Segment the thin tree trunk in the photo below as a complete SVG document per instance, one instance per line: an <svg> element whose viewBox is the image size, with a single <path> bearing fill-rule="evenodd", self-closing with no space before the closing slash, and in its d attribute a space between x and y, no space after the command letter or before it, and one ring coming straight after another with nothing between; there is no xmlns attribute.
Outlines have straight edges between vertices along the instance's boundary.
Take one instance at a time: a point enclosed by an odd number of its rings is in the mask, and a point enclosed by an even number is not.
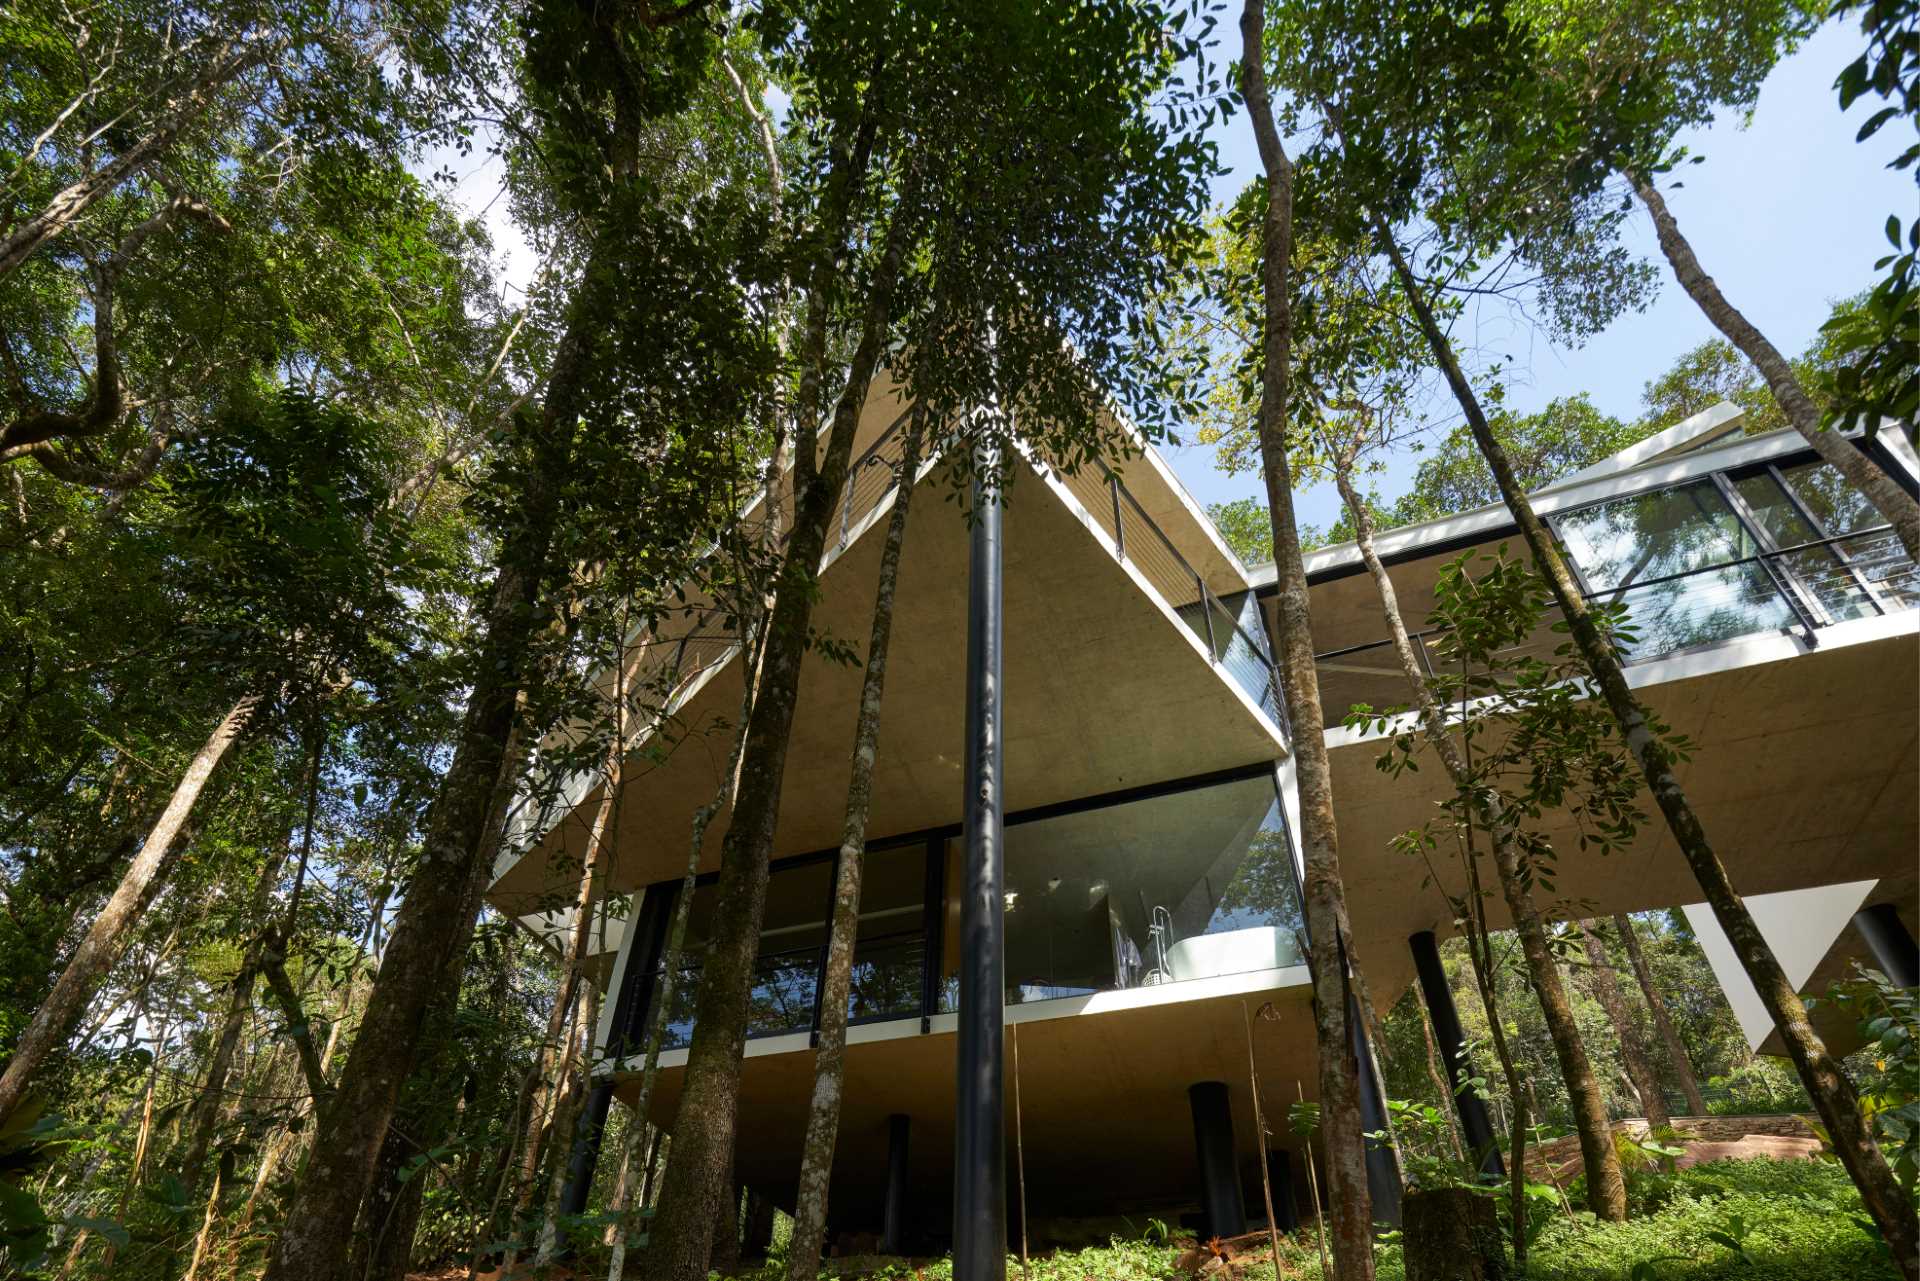
<svg viewBox="0 0 1920 1281"><path fill-rule="evenodd" d="M561 1105L556 1107L553 1137L554 1151L536 1248L536 1271L554 1261L560 1246L559 1206L570 1171L575 1131L591 1080L593 1064L593 1046L599 1014L599 988L588 982L578 996L580 1033L575 1039L578 1059L570 1052L563 1061L562 1067L567 1079L567 1087Z"/></svg>
<svg viewBox="0 0 1920 1281"><path fill-rule="evenodd" d="M1653 1131L1671 1128L1671 1118L1666 1108L1661 1085L1631 1012L1623 998L1616 980L1610 955L1593 922L1585 922L1579 926L1589 964L1594 993L1614 1026L1621 1050L1622 1062L1629 1080L1640 1099L1645 1118Z"/></svg>
<svg viewBox="0 0 1920 1281"><path fill-rule="evenodd" d="M222 1019L199 1098L192 1109L188 1121L189 1144L182 1165L182 1180L190 1194L197 1192L207 1153L225 1101L226 1080L246 1021L253 1011L253 993L260 963L261 943L257 937L247 948L231 987L228 1005ZM264 929L267 909L289 852L286 843L279 844L258 879L250 905L249 928Z"/></svg>
<svg viewBox="0 0 1920 1281"><path fill-rule="evenodd" d="M799 495L772 619L764 641L760 690L755 697L729 829L723 843L713 919L724 924L707 951L673 1143L649 1247L649 1275L665 1281L704 1281L713 1228L734 1141L740 1063L786 760L814 603L814 582L825 547L826 531L847 477L855 429L888 335L894 292L916 211L910 174L870 280L859 340L833 419L824 460ZM814 470L802 462L812 451L812 441L796 442L796 477Z"/></svg>
<svg viewBox="0 0 1920 1281"><path fill-rule="evenodd" d="M98 985L125 951L133 930L161 883L161 874L196 800L221 760L245 730L262 699L250 694L232 707L194 757L165 808L117 886L20 1037L0 1077L0 1121L16 1109L37 1069L67 1036Z"/></svg>
<svg viewBox="0 0 1920 1281"><path fill-rule="evenodd" d="M1863 493L1892 527L1910 559L1920 563L1920 505L1889 474L1852 441L1822 427L1820 411L1803 388L1785 357L1721 292L1715 281L1705 272L1654 184L1644 176L1630 175L1635 190L1653 218L1658 241L1680 284L1716 328L1758 369L1787 419L1823 460L1836 468L1854 488Z"/></svg>
<svg viewBox="0 0 1920 1281"><path fill-rule="evenodd" d="M1262 229L1263 345L1258 430L1272 525L1277 584L1278 658L1290 722L1300 804L1306 925L1313 941L1309 959L1319 1063L1318 1076L1336 1278L1340 1281L1370 1281L1374 1274L1372 1219L1360 1109L1360 1068L1347 1024L1350 1006L1343 962L1349 931L1339 863L1330 767L1324 742L1324 720L1313 657L1308 591L1294 510L1287 435L1291 340L1292 169L1275 124L1265 79L1263 0L1245 0L1240 22L1243 49L1239 76L1265 174L1266 206Z"/></svg>
<svg viewBox="0 0 1920 1281"><path fill-rule="evenodd" d="M1867 1128L1853 1085L1812 1028L1800 998L1732 883L1674 771L1674 757L1627 684L1618 653L1595 619L1548 528L1534 510L1426 298L1422 284L1414 274L1391 231L1376 215L1374 226L1438 363L1506 502L1569 627L1596 690L1612 712L1652 794L1718 921L1783 1039L1834 1148L1907 1281L1920 1281L1920 1221Z"/></svg>
<svg viewBox="0 0 1920 1281"><path fill-rule="evenodd" d="M207 1201L202 1225L196 1237L193 1252L183 1281L194 1281L206 1253L218 1212L221 1189L221 1174L217 1170Z"/></svg>
<svg viewBox="0 0 1920 1281"><path fill-rule="evenodd" d="M1457 1105L1454 1101L1455 1090L1449 1085L1440 1063L1434 1033L1424 1003L1416 1000L1416 1011L1423 1035L1427 1073L1437 1092L1436 1097L1442 1112L1447 1120L1452 1149L1457 1158L1464 1160L1466 1156L1465 1144L1457 1115Z"/></svg>
<svg viewBox="0 0 1920 1281"><path fill-rule="evenodd" d="M1492 1046L1508 1087L1512 1115L1507 1124L1509 1139L1508 1168L1511 1224L1510 1237L1516 1271L1524 1273L1527 1261L1526 1151L1530 1134L1528 1095L1501 1017L1495 974L1495 962L1485 910L1485 899L1478 873L1479 856L1468 825L1460 854L1466 874L1468 893L1461 916L1466 928L1470 965L1488 1023Z"/></svg>
<svg viewBox="0 0 1920 1281"><path fill-rule="evenodd" d="M240 75L269 57L281 41L251 33L225 42L202 63L202 69L166 107L149 132L108 163L63 189L43 209L0 239L0 280L13 272L45 244L65 232L95 203L163 156L180 134L207 110L214 95Z"/></svg>
<svg viewBox="0 0 1920 1281"><path fill-rule="evenodd" d="M444 975L465 956L496 847L489 839L505 811L503 791L511 787L519 753L513 742L524 690L537 679L533 644L555 568L550 561L593 338L617 270L611 239L603 236L594 247L573 300L538 415L523 411L517 426L532 457L522 475L516 523L503 538L474 670L476 675L452 761L428 814L419 869L406 892L355 1039L265 1274L266 1281L323 1281L335 1274L341 1242L350 1234L383 1140L428 1024L448 995Z"/></svg>
<svg viewBox="0 0 1920 1281"><path fill-rule="evenodd" d="M857 936L867 824L878 742L899 565L919 463L924 427L921 408L916 407L903 441L894 501L882 548L869 645L854 736L826 968L822 979L821 1020L815 1057L815 1075L804 1141L787 1269L789 1281L813 1281L819 1270L842 1095L851 973Z"/></svg>
<svg viewBox="0 0 1920 1281"><path fill-rule="evenodd" d="M1401 669L1417 705L1425 738L1441 761L1455 790L1475 797L1493 847L1494 867L1521 943L1531 985L1539 1001L1571 1099L1588 1181L1589 1204L1598 1218L1616 1222L1626 1219L1626 1191L1606 1112L1605 1097L1593 1073L1557 964L1552 956L1513 827L1494 790L1477 783L1460 748L1448 731L1445 715L1426 680L1407 633L1390 576L1376 552L1371 514L1352 484L1350 457L1335 463L1336 484L1354 524L1358 548L1375 586Z"/></svg>
<svg viewBox="0 0 1920 1281"><path fill-rule="evenodd" d="M1657 1033L1662 1041L1670 1066L1686 1099L1690 1116L1705 1115L1705 1105L1693 1067L1671 1018L1669 1009L1655 982L1631 919L1627 914L1615 914L1613 919L1627 953Z"/></svg>

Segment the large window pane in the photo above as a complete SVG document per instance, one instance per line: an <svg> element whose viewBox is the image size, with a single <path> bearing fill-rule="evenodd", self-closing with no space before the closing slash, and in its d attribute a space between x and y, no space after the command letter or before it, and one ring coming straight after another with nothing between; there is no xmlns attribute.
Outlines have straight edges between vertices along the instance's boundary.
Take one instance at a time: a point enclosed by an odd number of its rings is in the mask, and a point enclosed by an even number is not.
<svg viewBox="0 0 1920 1281"><path fill-rule="evenodd" d="M1849 577L1867 583L1889 610L1920 607L1920 575L1892 532L1862 533L1885 525L1885 518L1828 463L1813 461L1782 469L1782 475L1829 536L1850 535L1835 546L1849 568Z"/></svg>
<svg viewBox="0 0 1920 1281"><path fill-rule="evenodd" d="M1797 618L1764 567L1752 559L1760 550L1711 481L1699 481L1608 502L1556 517L1555 526L1590 588L1601 601L1625 605L1628 625L1638 635L1630 655L1641 658L1760 631L1791 627Z"/></svg>
<svg viewBox="0 0 1920 1281"><path fill-rule="evenodd" d="M817 862L774 871L770 884L764 925L749 999L748 1036L762 1036L811 1029L821 951L826 939L826 907L832 872L831 862ZM689 1044L701 977L712 935L716 886L706 883L695 890L674 990L669 999L665 1049Z"/></svg>
<svg viewBox="0 0 1920 1281"><path fill-rule="evenodd" d="M1282 814L1272 779L1265 776L1007 828L1007 980L1009 1001L1030 1001L1297 964L1301 909Z"/></svg>
<svg viewBox="0 0 1920 1281"><path fill-rule="evenodd" d="M848 1017L853 1021L914 1017L920 1013L924 950L925 846L918 844L902 848L868 851L864 861L860 914L851 974Z"/></svg>
<svg viewBox="0 0 1920 1281"><path fill-rule="evenodd" d="M831 861L819 861L774 871L769 889L749 1005L748 1035L756 1037L811 1029L820 961L828 937L827 909L834 869Z"/></svg>
<svg viewBox="0 0 1920 1281"><path fill-rule="evenodd" d="M1820 542L1823 537L1768 470L1745 475L1731 482L1775 545L1788 550L1772 561L1778 570L1789 573L1826 613L1830 621L1838 622L1877 613L1874 603L1836 545L1806 546Z"/></svg>

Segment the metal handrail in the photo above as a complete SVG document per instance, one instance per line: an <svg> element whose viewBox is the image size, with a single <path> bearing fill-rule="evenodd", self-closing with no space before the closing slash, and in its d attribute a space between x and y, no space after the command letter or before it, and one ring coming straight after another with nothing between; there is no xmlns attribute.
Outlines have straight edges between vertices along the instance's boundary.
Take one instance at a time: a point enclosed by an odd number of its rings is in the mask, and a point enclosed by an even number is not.
<svg viewBox="0 0 1920 1281"><path fill-rule="evenodd" d="M1873 537L1893 532L1890 523L1795 544L1775 550L1762 550L1750 555L1594 591L1582 591L1583 598L1590 601L1617 600L1629 593L1732 568L1767 564L1798 553L1832 547L1840 543ZM1354 654L1393 645L1393 638L1386 638L1314 654L1315 663L1334 660ZM1409 640L1419 645L1427 638L1442 635L1453 629L1438 626L1408 633Z"/></svg>

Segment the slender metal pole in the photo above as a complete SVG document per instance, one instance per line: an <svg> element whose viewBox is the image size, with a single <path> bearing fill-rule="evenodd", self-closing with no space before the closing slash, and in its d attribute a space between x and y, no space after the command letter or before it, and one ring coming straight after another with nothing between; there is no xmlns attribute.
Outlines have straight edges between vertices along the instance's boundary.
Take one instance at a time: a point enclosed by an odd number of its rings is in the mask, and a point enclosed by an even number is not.
<svg viewBox="0 0 1920 1281"><path fill-rule="evenodd" d="M1471 1064L1465 1049L1465 1036L1439 954L1434 932L1423 931L1410 935L1409 942L1421 993L1434 1029L1435 1037L1453 1089L1453 1098L1468 1147L1479 1156L1478 1170L1498 1178L1505 1174L1498 1143L1484 1099L1467 1081L1472 1077Z"/></svg>
<svg viewBox="0 0 1920 1281"><path fill-rule="evenodd" d="M1909 988L1920 985L1920 951L1916 951L1915 938L1906 928L1893 904L1878 904L1859 910L1852 919L1853 926L1867 945L1879 968L1896 985Z"/></svg>
<svg viewBox="0 0 1920 1281"><path fill-rule="evenodd" d="M1003 1065L1004 970L1003 747L1000 720L1002 689L1002 513L998 496L977 478L993 472L997 459L985 450L977 451L970 550L963 825L964 865L962 870L956 1080L954 1232L954 1281L1004 1281L1006 1256Z"/></svg>
<svg viewBox="0 0 1920 1281"><path fill-rule="evenodd" d="M1020 1254L1023 1277L1031 1278L1029 1250L1028 1214L1024 1170L1024 1151L1021 1100L1021 1088L1018 1043L1018 1023L1010 1027L1014 1096L1016 1176L1020 1215Z"/></svg>

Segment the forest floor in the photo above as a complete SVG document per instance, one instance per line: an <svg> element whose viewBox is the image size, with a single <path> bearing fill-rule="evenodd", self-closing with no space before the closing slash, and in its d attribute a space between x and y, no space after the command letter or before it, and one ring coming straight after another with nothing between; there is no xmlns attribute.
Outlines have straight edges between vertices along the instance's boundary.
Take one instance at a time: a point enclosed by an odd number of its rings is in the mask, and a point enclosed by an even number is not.
<svg viewBox="0 0 1920 1281"><path fill-rule="evenodd" d="M1631 1218L1623 1224L1601 1223L1574 1203L1542 1214L1535 1224L1530 1257L1523 1281L1725 1281L1898 1281L1898 1272L1862 1224L1860 1201L1842 1168L1830 1161L1760 1159L1707 1161L1672 1172L1640 1171L1629 1175ZM1265 1234L1251 1234L1227 1244L1230 1257L1216 1266L1207 1264L1213 1253L1189 1239L1114 1240L1103 1247L1035 1254L1024 1268L1018 1257L1008 1259L1008 1281L1161 1281L1195 1275L1215 1281L1324 1281L1312 1226L1282 1237L1277 1274ZM888 1281L952 1281L952 1261L867 1257L858 1271L847 1271L848 1260L830 1260L821 1277L861 1275ZM1379 1281L1404 1281L1405 1270L1396 1233L1388 1235L1375 1251ZM784 1281L784 1261L775 1256L763 1269L742 1274L732 1281ZM417 1273L408 1281L465 1281L464 1268ZM598 1281L606 1265L582 1265L578 1276ZM558 1269L540 1281L572 1279ZM497 1273L482 1274L484 1281L514 1281Z"/></svg>

